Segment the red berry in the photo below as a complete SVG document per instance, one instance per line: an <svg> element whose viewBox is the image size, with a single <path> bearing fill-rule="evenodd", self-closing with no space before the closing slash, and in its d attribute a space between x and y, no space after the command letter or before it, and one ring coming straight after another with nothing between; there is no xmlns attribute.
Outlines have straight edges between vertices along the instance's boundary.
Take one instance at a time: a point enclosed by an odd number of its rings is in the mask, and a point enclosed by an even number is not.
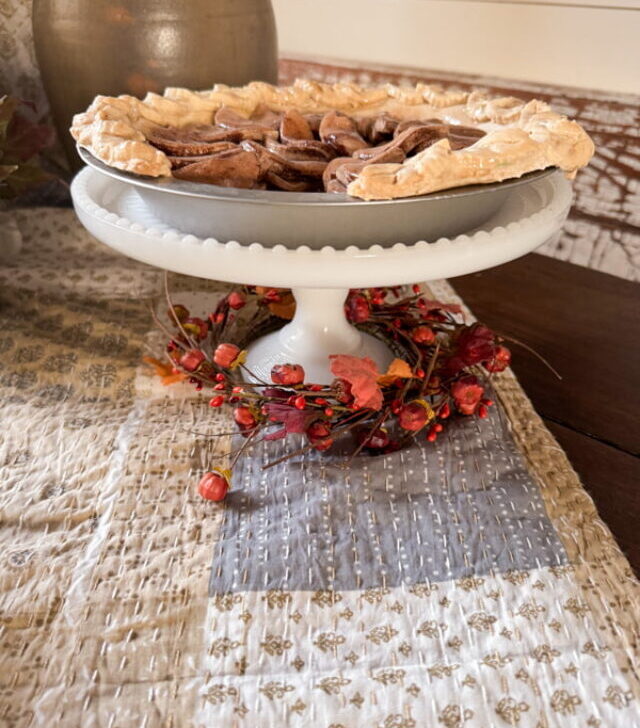
<svg viewBox="0 0 640 728"><path fill-rule="evenodd" d="M323 387L323 385L313 384L308 386L310 390L315 392L322 391Z"/></svg>
<svg viewBox="0 0 640 728"><path fill-rule="evenodd" d="M304 382L305 373L302 366L295 364L280 364L274 366L271 371L271 375L272 381L276 384L286 386L295 386Z"/></svg>
<svg viewBox="0 0 640 728"><path fill-rule="evenodd" d="M411 431L417 431L426 425L431 418L431 409L427 403L422 400L416 400L403 406L398 413L398 422L402 428Z"/></svg>
<svg viewBox="0 0 640 728"><path fill-rule="evenodd" d="M276 303L280 302L281 298L280 293L275 289L270 289L264 293L264 298L268 303Z"/></svg>
<svg viewBox="0 0 640 728"><path fill-rule="evenodd" d="M421 292L421 288L419 284L415 284L412 286L412 290L414 294L418 294Z"/></svg>
<svg viewBox="0 0 640 728"><path fill-rule="evenodd" d="M433 330L429 326L421 325L413 329L411 336L414 341L419 344L424 345L432 344L435 340L436 336Z"/></svg>
<svg viewBox="0 0 640 728"><path fill-rule="evenodd" d="M424 378L426 374L424 370L422 368L418 368L415 373L415 376L420 379L422 379Z"/></svg>
<svg viewBox="0 0 640 728"><path fill-rule="evenodd" d="M232 367L240 353L239 347L233 344L227 343L220 343L215 351L213 359L214 363L221 367L226 368Z"/></svg>
<svg viewBox="0 0 640 728"><path fill-rule="evenodd" d="M232 388L232 392L235 394L239 394L243 393L243 387L241 386L235 386Z"/></svg>
<svg viewBox="0 0 640 728"><path fill-rule="evenodd" d="M400 400L396 399L392 401L390 406L391 410L394 414L398 414L402 406L402 404Z"/></svg>
<svg viewBox="0 0 640 728"><path fill-rule="evenodd" d="M304 410L306 406L306 400L304 396L301 395L296 397L294 401L294 405L297 409L302 410Z"/></svg>
<svg viewBox="0 0 640 728"><path fill-rule="evenodd" d="M482 418L486 418L488 415L488 411L489 413L487 406L483 404L479 404L477 412L479 417Z"/></svg>
<svg viewBox="0 0 640 728"><path fill-rule="evenodd" d="M328 407L324 409L324 414L328 417L332 417L334 413L334 411L332 408Z"/></svg>
<svg viewBox="0 0 640 728"><path fill-rule="evenodd" d="M433 428L437 433L439 433L443 431L443 425L439 423L438 423L434 425Z"/></svg>
<svg viewBox="0 0 640 728"><path fill-rule="evenodd" d="M224 499L228 491L230 486L228 477L224 474L220 472L206 472L200 480L198 487L199 494L205 499L218 502Z"/></svg>
<svg viewBox="0 0 640 728"><path fill-rule="evenodd" d="M241 309L246 303L246 299L244 295L239 292L235 291L230 293L227 299L227 301L230 307L235 310Z"/></svg>
<svg viewBox="0 0 640 728"><path fill-rule="evenodd" d="M225 317L223 313L217 313L214 318L214 322L217 324L219 324L223 322Z"/></svg>
<svg viewBox="0 0 640 728"><path fill-rule="evenodd" d="M252 427L256 424L256 420L252 411L248 406L240 406L234 409L234 420L239 426L248 428Z"/></svg>
<svg viewBox="0 0 640 728"><path fill-rule="evenodd" d="M437 432L433 428L428 431L426 438L428 442L434 442L437 438Z"/></svg>
<svg viewBox="0 0 640 728"><path fill-rule="evenodd" d="M345 307L347 317L350 322L355 323L361 323L367 321L370 317L371 313L368 300L362 294L357 294L348 297Z"/></svg>
<svg viewBox="0 0 640 728"><path fill-rule="evenodd" d="M222 373L217 373L215 376L215 380L218 382L225 382L226 378L224 374Z"/></svg>
<svg viewBox="0 0 640 728"><path fill-rule="evenodd" d="M320 451L324 451L330 448L333 443L333 439L330 437L331 431L328 425L320 421L316 421L309 426L306 433L310 443L316 449Z"/></svg>
<svg viewBox="0 0 640 728"><path fill-rule="evenodd" d="M179 362L182 368L189 372L196 372L202 363L207 358L202 350L192 349L183 354L180 358Z"/></svg>
<svg viewBox="0 0 640 728"><path fill-rule="evenodd" d="M209 401L209 405L213 407L220 407L224 402L224 397L220 395L218 395L214 397Z"/></svg>
<svg viewBox="0 0 640 728"><path fill-rule="evenodd" d="M448 403L445 403L441 408L439 412L439 417L443 419L445 419L449 417L451 412L450 407Z"/></svg>
<svg viewBox="0 0 640 728"><path fill-rule="evenodd" d="M494 401L490 399L486 398L481 400L481 403L488 407L492 406L494 405Z"/></svg>
<svg viewBox="0 0 640 728"><path fill-rule="evenodd" d="M223 382L217 383L219 384L214 385L213 389L216 391L221 391L225 389L225 383Z"/></svg>
<svg viewBox="0 0 640 728"><path fill-rule="evenodd" d="M319 397L315 399L315 403L321 406L324 406L328 404L328 402L325 398L321 397Z"/></svg>

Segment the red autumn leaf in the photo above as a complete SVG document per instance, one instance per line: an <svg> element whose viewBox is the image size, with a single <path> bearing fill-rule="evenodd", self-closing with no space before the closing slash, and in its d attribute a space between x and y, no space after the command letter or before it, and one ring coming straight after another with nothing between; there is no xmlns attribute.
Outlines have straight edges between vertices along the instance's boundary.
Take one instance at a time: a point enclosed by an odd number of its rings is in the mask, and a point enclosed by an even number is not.
<svg viewBox="0 0 640 728"><path fill-rule="evenodd" d="M265 405L267 410L267 416L269 420L275 423L280 423L284 425L285 434L289 434L294 433L301 434L305 432L311 420L318 415L317 413L301 410L285 404L275 403L272 402ZM279 430L277 438L275 432L273 437L269 436L265 439L277 439L284 436L280 434Z"/></svg>
<svg viewBox="0 0 640 728"><path fill-rule="evenodd" d="M492 330L480 323L475 323L472 325L462 330L456 342L457 354L461 357L465 364L471 366L492 358L494 353L494 348L495 335Z"/></svg>
<svg viewBox="0 0 640 728"><path fill-rule="evenodd" d="M359 408L378 410L382 407L383 395L377 381L380 374L374 362L368 357L359 358L347 355L330 355L331 371L337 378L345 380L350 384L355 406Z"/></svg>
<svg viewBox="0 0 640 728"><path fill-rule="evenodd" d="M52 144L54 137L53 128L45 125L33 123L20 113L15 113L12 118L7 130L5 145L5 154L13 160L23 163L29 160L41 151Z"/></svg>
<svg viewBox="0 0 640 728"><path fill-rule="evenodd" d="M449 358L445 365L445 369L448 374L454 374L468 367L493 359L496 349L494 332L482 324L476 322L470 326L462 328L454 340L454 354Z"/></svg>

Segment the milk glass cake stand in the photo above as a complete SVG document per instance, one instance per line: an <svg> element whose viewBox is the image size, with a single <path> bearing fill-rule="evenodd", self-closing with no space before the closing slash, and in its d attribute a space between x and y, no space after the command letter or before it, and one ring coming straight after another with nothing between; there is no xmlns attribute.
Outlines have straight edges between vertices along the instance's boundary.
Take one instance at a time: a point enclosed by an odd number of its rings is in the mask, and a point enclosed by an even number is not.
<svg viewBox="0 0 640 728"><path fill-rule="evenodd" d="M292 289L297 304L294 319L278 331L259 338L249 346L247 367L258 377L269 382L272 365L294 361L304 367L308 381L331 382L328 355L339 353L371 357L383 372L393 356L384 343L350 325L345 316L344 301L350 288L398 285L459 276L505 263L532 251L559 232L571 206L571 184L557 171L513 187L490 218L470 232L432 240L417 239L414 243L379 244L375 226L367 233L372 244L351 245L340 249L330 243L344 235L344 228L331 235L331 215L325 217L325 245L319 246L316 229L313 249L305 243L305 226L295 223L299 245L248 243L197 236L192 230L202 230L202 219L185 215L179 230L163 221L162 206L145 199L136 185L93 167L84 168L73 181L71 191L76 213L87 230L104 243L130 257L175 272L216 280ZM246 240L240 215L236 239ZM359 214L366 216L366 202L360 202ZM287 212L279 208L278 223Z"/></svg>

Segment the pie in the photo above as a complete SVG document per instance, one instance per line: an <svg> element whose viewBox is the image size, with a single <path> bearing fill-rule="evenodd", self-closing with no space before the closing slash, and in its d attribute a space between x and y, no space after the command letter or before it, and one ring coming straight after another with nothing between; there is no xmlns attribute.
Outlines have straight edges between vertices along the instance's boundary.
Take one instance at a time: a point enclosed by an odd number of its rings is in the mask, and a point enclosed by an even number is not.
<svg viewBox="0 0 640 728"><path fill-rule="evenodd" d="M252 189L341 192L370 201L414 196L470 184L497 182L549 167L560 167L570 179L591 159L595 146L579 124L559 114L540 100L525 101L512 97L491 97L479 92L452 91L429 85L363 87L349 83L325 84L300 78L290 87L279 87L256 81L238 89L218 84L212 90L196 92L180 88L168 88L163 95L149 93L143 101L131 96L97 97L86 112L74 116L71 132L77 143L109 166L141 175L174 178L216 185Z"/></svg>

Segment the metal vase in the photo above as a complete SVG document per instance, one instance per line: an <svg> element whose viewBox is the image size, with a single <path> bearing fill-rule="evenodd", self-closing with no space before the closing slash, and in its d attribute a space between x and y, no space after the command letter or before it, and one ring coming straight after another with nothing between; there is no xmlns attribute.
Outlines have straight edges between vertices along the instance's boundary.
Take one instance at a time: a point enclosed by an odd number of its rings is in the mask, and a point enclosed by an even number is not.
<svg viewBox="0 0 640 728"><path fill-rule="evenodd" d="M277 40L274 16L270 0L189 0L183 3L172 0L33 0L33 29L37 57L55 125L72 168L76 169L82 166L68 131L73 115L87 108L95 96L127 94L142 97L149 91L160 93L168 86L181 86L193 89L206 89L217 83L243 85L254 79L277 83Z"/></svg>

